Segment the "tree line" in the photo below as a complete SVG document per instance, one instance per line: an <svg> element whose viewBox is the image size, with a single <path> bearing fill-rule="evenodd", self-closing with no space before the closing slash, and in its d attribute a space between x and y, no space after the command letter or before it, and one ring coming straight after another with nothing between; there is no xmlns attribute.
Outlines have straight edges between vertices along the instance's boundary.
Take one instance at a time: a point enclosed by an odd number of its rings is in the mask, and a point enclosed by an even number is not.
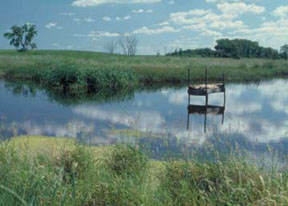
<svg viewBox="0 0 288 206"><path fill-rule="evenodd" d="M165 55L170 56L191 56L212 57L216 57L233 58L237 59L244 58L258 58L281 59L279 58L288 59L288 44L283 45L280 49L280 51L269 47L265 47L259 46L259 42L243 39L220 39L216 41L216 45L214 48L214 50L209 48L191 49L184 50L180 49Z"/></svg>

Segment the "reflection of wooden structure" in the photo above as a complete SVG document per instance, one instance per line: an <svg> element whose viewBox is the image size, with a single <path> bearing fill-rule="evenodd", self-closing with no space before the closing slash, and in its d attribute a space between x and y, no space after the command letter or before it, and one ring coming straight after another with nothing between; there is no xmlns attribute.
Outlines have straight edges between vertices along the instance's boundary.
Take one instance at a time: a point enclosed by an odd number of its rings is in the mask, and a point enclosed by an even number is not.
<svg viewBox="0 0 288 206"><path fill-rule="evenodd" d="M204 105L203 105L188 105L187 125L187 130L189 130L190 123L189 125L190 120L189 116L192 115L205 115L204 124L204 132L206 132L207 122L207 114L216 115L222 115L222 125L224 122L224 117L225 109L225 105L223 106Z"/></svg>
<svg viewBox="0 0 288 206"><path fill-rule="evenodd" d="M189 130L189 115L194 115L196 114L201 115L205 115L204 126L204 132L206 132L207 118L207 114L218 115L222 115L222 125L224 122L224 118L225 108L226 98L225 83L224 74L223 76L222 83L212 84L208 84L207 70L205 70L205 84L195 85L191 85L190 82L190 70L188 70L188 106L187 111L188 109L187 122L187 130ZM208 95L214 93L223 93L224 95L224 100L223 106L220 106L208 105ZM193 96L205 96L205 105L191 105L190 102L190 98L191 94Z"/></svg>

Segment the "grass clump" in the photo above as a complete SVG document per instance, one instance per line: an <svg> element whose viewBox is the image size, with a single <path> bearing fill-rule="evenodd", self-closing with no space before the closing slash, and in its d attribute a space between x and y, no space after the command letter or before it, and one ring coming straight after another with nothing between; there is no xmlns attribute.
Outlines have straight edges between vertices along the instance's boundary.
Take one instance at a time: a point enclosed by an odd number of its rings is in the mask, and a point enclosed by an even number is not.
<svg viewBox="0 0 288 206"><path fill-rule="evenodd" d="M137 84L138 80L137 80L136 76L132 70L121 68L115 66L111 66L111 67L107 66L102 68L96 69L90 66L84 70L83 75L83 80L86 84L89 91L94 91L98 88L103 88L112 90L119 89L132 86Z"/></svg>
<svg viewBox="0 0 288 206"><path fill-rule="evenodd" d="M0 147L0 205L85 205L126 205L201 205L244 205L287 205L288 186L288 174L284 172L270 172L259 169L244 161L234 158L216 162L201 163L191 160L156 161L149 158L139 150L128 146L117 146L93 147L78 145L74 140L39 137L22 137L15 138L8 142L1 142Z"/></svg>
<svg viewBox="0 0 288 206"><path fill-rule="evenodd" d="M148 158L143 154L137 150L133 148L129 147L118 146L114 148L113 149L112 153L107 163L108 167L112 169L113 172L117 175L126 175L128 176L137 175L144 171L147 164Z"/></svg>

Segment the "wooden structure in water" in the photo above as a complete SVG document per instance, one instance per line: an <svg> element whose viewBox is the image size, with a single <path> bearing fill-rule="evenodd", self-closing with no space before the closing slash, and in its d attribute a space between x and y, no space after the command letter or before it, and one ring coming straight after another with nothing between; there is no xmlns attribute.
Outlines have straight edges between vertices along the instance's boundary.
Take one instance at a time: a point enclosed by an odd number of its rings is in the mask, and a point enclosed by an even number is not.
<svg viewBox="0 0 288 206"><path fill-rule="evenodd" d="M189 116L192 115L203 115L205 116L204 125L204 132L206 132L207 122L207 116L208 114L215 115L222 115L222 125L224 122L225 107L226 101L225 78L223 73L222 83L210 84L208 84L208 80L207 69L205 71L205 84L195 85L191 85L190 82L190 70L188 70L188 106L187 111L188 109L187 122L187 130L189 130L189 125L190 127L189 120L190 120ZM211 105L208 104L208 95L215 93L223 93L223 106L219 106ZM191 99L190 97L193 96L205 96L205 105L191 105L190 103Z"/></svg>

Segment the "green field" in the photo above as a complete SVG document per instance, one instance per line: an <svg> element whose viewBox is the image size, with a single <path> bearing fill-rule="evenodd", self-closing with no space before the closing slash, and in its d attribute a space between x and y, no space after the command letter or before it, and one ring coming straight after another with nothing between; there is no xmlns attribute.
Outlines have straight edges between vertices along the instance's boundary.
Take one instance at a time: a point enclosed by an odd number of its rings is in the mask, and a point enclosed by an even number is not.
<svg viewBox="0 0 288 206"><path fill-rule="evenodd" d="M5 78L10 79L14 79L31 80L47 86L55 87L62 85L76 85L76 87L89 87L90 89L103 88L135 87L138 83L151 83L149 84L164 83L172 84L177 83L183 83L187 81L187 70L191 69L191 79L197 81L204 79L204 70L208 69L209 79L215 81L221 79L224 73L227 81L253 81L277 77L285 77L288 73L288 60L256 59L241 59L239 60L224 58L169 57L165 56L158 57L154 56L133 56L113 55L102 53L78 51L37 51L19 52L7 50L2 50L0 53L0 75Z"/></svg>
<svg viewBox="0 0 288 206"><path fill-rule="evenodd" d="M258 169L250 163L231 156L225 160L207 163L190 160L177 160L157 161L149 158L136 148L125 146L109 146L103 147L81 146L72 140L57 138L49 138L36 136L15 138L7 142L0 142L0 205L10 206L23 205L110 205L124 206L131 205L141 205L145 206L156 205L187 205L191 206L210 205L287 205L288 185L288 172L280 173L274 169L270 171Z"/></svg>

